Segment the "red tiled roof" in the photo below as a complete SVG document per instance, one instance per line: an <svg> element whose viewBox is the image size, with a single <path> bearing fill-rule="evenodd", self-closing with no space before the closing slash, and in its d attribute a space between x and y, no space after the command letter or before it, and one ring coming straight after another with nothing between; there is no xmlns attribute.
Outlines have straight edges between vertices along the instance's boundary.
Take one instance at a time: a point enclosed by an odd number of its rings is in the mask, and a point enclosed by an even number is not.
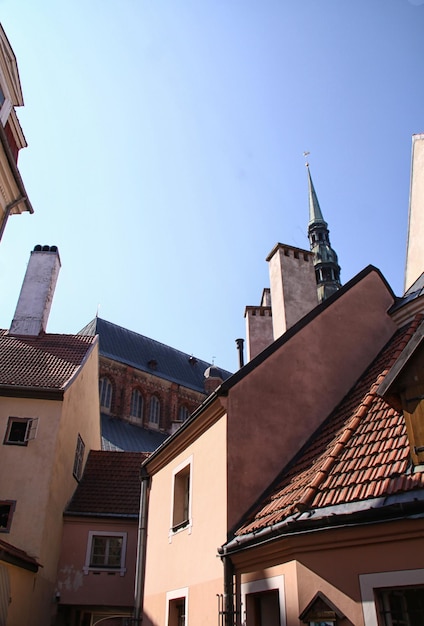
<svg viewBox="0 0 424 626"><path fill-rule="evenodd" d="M259 506L255 514L238 529L236 535L243 535L272 526L299 512L361 501L424 488L424 473L406 473L409 463L409 447L403 415L391 407L375 392L415 331L421 319L417 318L412 324L396 333L392 340L338 407L318 430L282 474L268 495Z"/></svg>
<svg viewBox="0 0 424 626"><path fill-rule="evenodd" d="M64 389L75 374L95 342L97 338L88 336L74 335L45 334L35 337L15 336L9 335L7 331L0 330L0 387L25 387L49 389Z"/></svg>
<svg viewBox="0 0 424 626"><path fill-rule="evenodd" d="M90 451L82 478L65 513L90 515L138 516L139 510L140 488L140 465L147 457L148 453L132 452Z"/></svg>

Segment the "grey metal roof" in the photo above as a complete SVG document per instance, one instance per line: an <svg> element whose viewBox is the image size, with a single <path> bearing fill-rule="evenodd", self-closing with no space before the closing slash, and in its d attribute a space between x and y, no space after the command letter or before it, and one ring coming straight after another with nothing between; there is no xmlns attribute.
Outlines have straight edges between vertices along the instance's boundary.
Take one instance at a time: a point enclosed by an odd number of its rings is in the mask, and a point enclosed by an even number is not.
<svg viewBox="0 0 424 626"><path fill-rule="evenodd" d="M163 433L143 428L105 414L101 414L102 450L107 451L147 452L153 452L164 442L168 435Z"/></svg>
<svg viewBox="0 0 424 626"><path fill-rule="evenodd" d="M99 334L99 350L101 355L131 366L141 371L149 373L199 392L204 393L204 372L211 364L152 339L96 317L77 334L93 336ZM219 368L222 374L222 380L227 379L232 373Z"/></svg>

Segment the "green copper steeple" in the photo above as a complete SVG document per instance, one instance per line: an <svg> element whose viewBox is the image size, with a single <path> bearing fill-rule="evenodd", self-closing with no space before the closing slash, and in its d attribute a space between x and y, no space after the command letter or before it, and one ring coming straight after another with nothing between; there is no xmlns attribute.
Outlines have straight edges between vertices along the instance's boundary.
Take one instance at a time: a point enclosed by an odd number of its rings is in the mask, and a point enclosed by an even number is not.
<svg viewBox="0 0 424 626"><path fill-rule="evenodd" d="M309 170L309 164L306 162L309 190L309 214L308 235L310 243L310 248L313 254L318 296L318 301L321 302L338 290L341 286L340 277L340 269L336 252L332 248L330 244L328 225L324 220Z"/></svg>

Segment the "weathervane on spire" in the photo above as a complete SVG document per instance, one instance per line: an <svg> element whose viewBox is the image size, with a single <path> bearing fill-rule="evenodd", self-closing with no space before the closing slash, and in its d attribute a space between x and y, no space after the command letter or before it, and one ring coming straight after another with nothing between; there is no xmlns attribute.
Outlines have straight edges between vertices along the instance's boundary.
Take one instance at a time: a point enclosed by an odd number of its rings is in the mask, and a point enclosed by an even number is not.
<svg viewBox="0 0 424 626"><path fill-rule="evenodd" d="M305 151L304 153L303 151L303 156L304 156L306 160L305 165L307 167L309 167L309 163L307 159L307 158L310 153L309 151Z"/></svg>

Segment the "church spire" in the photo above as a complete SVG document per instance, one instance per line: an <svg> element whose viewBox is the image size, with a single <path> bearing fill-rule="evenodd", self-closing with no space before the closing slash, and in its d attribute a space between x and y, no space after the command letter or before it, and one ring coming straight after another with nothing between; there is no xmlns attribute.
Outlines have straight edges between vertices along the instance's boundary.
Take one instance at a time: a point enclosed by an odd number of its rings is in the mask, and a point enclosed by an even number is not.
<svg viewBox="0 0 424 626"><path fill-rule="evenodd" d="M313 254L318 296L318 301L321 302L338 290L341 286L340 277L340 269L336 252L331 247L330 243L328 225L325 221L322 214L309 169L309 163L306 163L309 189L309 214L308 235L310 244L310 248Z"/></svg>

